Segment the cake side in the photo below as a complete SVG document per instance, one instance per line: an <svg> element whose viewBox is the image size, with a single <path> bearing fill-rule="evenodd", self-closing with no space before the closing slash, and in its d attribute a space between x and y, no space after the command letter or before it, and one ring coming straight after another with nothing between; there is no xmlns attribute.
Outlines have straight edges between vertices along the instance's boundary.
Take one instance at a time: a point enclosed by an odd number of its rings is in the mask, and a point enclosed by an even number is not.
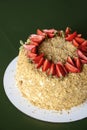
<svg viewBox="0 0 87 130"><path fill-rule="evenodd" d="M70 109L71 107L76 106L84 102L87 98L87 67L86 63L83 67L83 71L80 73L74 74L76 73L70 73L66 76L61 78L57 78L54 76L47 76L46 72L42 72L41 69L36 69L34 64L28 61L30 60L26 57L26 50L23 48L24 49L20 50L18 58L16 76L16 81L17 85L22 93L32 104L41 108L53 110L55 110Z"/></svg>

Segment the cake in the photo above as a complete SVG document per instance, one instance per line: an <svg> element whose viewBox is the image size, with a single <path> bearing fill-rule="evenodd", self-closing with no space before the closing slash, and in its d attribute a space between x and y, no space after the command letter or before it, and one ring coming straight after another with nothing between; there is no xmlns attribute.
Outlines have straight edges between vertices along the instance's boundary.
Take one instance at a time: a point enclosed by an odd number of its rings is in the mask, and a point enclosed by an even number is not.
<svg viewBox="0 0 87 130"><path fill-rule="evenodd" d="M71 109L71 108L79 105L86 101L87 97L87 40L85 40L82 36L82 34L78 34L77 31L73 31L68 27L63 31L64 30L46 29L42 29L44 30L37 29L37 30L36 34L31 34L27 39L25 43L21 42L22 45L21 45L19 53L17 62L16 77L16 83L22 94L29 102L30 103L35 106L43 109L52 110L57 110L57 111L65 109Z"/></svg>

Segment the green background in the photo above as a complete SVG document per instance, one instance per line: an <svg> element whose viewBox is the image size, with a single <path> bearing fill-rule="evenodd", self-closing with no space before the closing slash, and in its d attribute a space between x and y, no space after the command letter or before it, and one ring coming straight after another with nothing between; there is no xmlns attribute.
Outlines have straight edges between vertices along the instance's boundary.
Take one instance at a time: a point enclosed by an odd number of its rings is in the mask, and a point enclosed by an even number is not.
<svg viewBox="0 0 87 130"><path fill-rule="evenodd" d="M32 130L37 130L35 129L42 130L70 130L80 130L86 130L87 128L87 118L82 120L70 123L59 123L55 124L39 121L29 117L22 113L14 107L5 94L3 86L3 78L4 72L7 66L12 59L18 55L19 42L21 38L24 42L30 33L35 33L36 28L42 28L40 29L47 28L64 29L67 27L65 26L70 26L73 30L77 30L78 32L83 34L83 36L87 38L87 0L41 0L29 0L12 1L8 0L4 1L5 0L0 0L0 130L7 130L5 129L12 130L23 129L27 130L31 129Z"/></svg>

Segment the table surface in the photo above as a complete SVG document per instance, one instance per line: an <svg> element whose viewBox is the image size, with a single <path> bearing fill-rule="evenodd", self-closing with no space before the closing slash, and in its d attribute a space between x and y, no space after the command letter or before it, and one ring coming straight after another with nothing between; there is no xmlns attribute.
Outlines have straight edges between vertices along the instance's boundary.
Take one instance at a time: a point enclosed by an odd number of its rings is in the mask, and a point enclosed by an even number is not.
<svg viewBox="0 0 87 130"><path fill-rule="evenodd" d="M31 0L19 1L19 2L7 0L7 1L2 0L4 1L0 1L0 52L0 130L7 130L5 129L11 130L15 129L16 130L20 128L21 129L26 129L26 130L30 129L34 130L38 129L45 130L43 129L52 130L58 130L56 129L63 130L76 130L78 129L83 130L87 129L87 118L84 119L79 121L68 123L58 123L52 124L54 123L49 123L37 120L27 116L18 110L12 104L8 99L4 91L3 82L3 76L6 68L11 60L18 55L19 47L20 46L19 42L21 38L24 42L28 36L32 33L35 33L36 28L42 28L40 29L47 28L65 29L67 27L65 26L70 26L73 30L77 30L78 32L82 33L85 38L87 35L87 1L85 0L81 1L77 0L66 0L68 1L62 0L53 0L55 1L49 0L44 1L38 0L37 1Z"/></svg>

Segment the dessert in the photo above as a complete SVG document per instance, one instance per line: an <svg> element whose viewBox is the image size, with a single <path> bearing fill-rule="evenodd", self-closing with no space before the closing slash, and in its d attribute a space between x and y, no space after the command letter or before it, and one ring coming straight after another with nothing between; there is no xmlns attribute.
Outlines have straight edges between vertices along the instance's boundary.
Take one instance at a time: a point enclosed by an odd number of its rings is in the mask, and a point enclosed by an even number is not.
<svg viewBox="0 0 87 130"><path fill-rule="evenodd" d="M30 35L25 43L22 43L21 49L20 49L17 63L16 76L16 82L18 87L25 98L34 105L41 108L45 109L54 110L58 110L69 109L73 107L83 103L87 98L87 40L84 39L81 34L79 34L75 31L76 32L72 32L70 28L68 27L64 30L66 31L61 30L49 29L44 29L42 30L38 29L36 34L34 34Z"/></svg>

